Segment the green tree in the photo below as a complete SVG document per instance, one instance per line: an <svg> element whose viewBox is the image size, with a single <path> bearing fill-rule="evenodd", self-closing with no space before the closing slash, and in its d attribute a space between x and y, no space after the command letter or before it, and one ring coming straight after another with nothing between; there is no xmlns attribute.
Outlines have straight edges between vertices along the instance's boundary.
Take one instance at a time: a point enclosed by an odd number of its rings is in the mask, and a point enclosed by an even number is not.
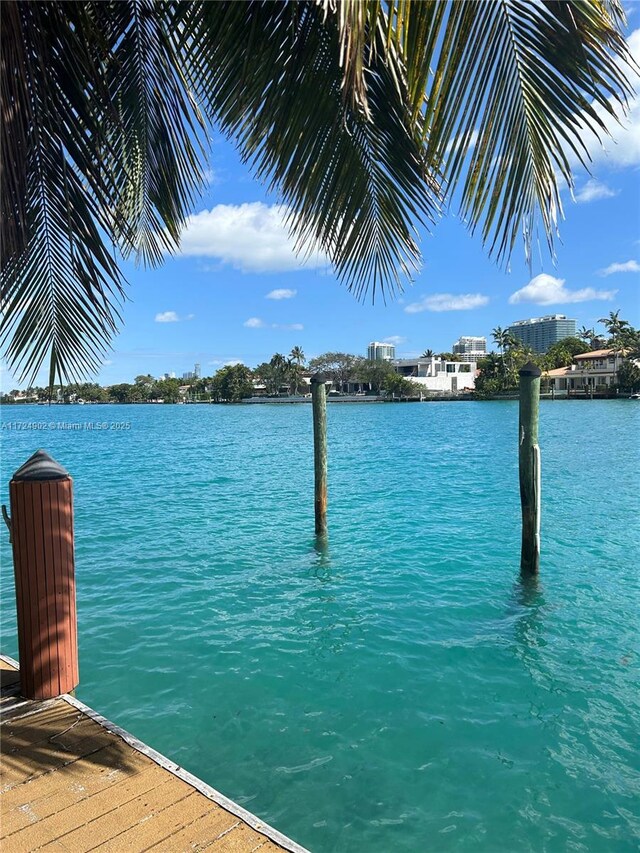
<svg viewBox="0 0 640 853"><path fill-rule="evenodd" d="M624 14L619 0L558 0L552 3L479 2L473 3L402 0L395 2L156 2L149 0L106 2L2 2L2 177L0 218L4 285L4 354L11 368L30 378L48 361L50 383L73 381L98 368L118 326L124 282L113 248L153 266L177 247L181 230L202 185L208 127L214 123L237 147L244 160L283 197L301 251L317 246L328 256L338 276L356 295L393 293L422 261L414 235L417 223L430 227L450 200L459 201L461 217L501 263L506 263L521 232L527 253L539 222L551 246L560 202L557 174L572 186L568 153L584 161L583 137L590 131L600 138L607 131L601 115L622 112L631 88L626 76L631 57L622 33Z"/></svg>
<svg viewBox="0 0 640 853"><path fill-rule="evenodd" d="M216 400L233 403L252 396L253 392L252 373L244 364L226 365L217 371L212 380L213 395Z"/></svg>
<svg viewBox="0 0 640 853"><path fill-rule="evenodd" d="M172 378L167 379L162 379L156 382L153 392L155 399L160 399L167 403L177 403L180 399L180 380Z"/></svg>
<svg viewBox="0 0 640 853"><path fill-rule="evenodd" d="M609 336L608 345L614 349L618 349L622 347L624 341L625 335L631 327L628 321L619 318L620 310L609 312L608 317L602 318L598 321L604 326Z"/></svg>
<svg viewBox="0 0 640 853"><path fill-rule="evenodd" d="M314 373L319 372L324 374L332 383L334 389L344 391L349 382L355 381L358 374L360 364L364 361L362 357L348 353L331 351L322 354L309 361L309 369Z"/></svg>
<svg viewBox="0 0 640 853"><path fill-rule="evenodd" d="M421 358L425 358L429 359L433 357L435 352L431 349L427 349L422 353Z"/></svg>
<svg viewBox="0 0 640 853"><path fill-rule="evenodd" d="M283 386L290 384L290 363L282 353L275 353L272 357L269 363L273 372L273 383L275 387L275 393L279 394Z"/></svg>
<svg viewBox="0 0 640 853"><path fill-rule="evenodd" d="M110 401L120 403L132 403L131 394L133 387L130 383L121 383L108 387L107 390L108 396Z"/></svg>
<svg viewBox="0 0 640 853"><path fill-rule="evenodd" d="M593 328L590 329L583 325L577 333L577 338L589 344L589 348L593 350L599 348L601 340Z"/></svg>
<svg viewBox="0 0 640 853"><path fill-rule="evenodd" d="M372 391L378 394L391 388L397 385L395 377L398 376L392 364L385 360L374 360L364 359L359 363L356 376L359 381L370 385Z"/></svg>
<svg viewBox="0 0 640 853"><path fill-rule="evenodd" d="M590 347L585 340L581 340L577 337L570 336L566 338L562 339L551 346L540 360L542 366L547 370L558 368L570 365L576 355L590 351Z"/></svg>
<svg viewBox="0 0 640 853"><path fill-rule="evenodd" d="M424 396L425 391L424 387L419 384L408 379L393 371L393 373L388 375L384 380L382 384L382 390L387 394L391 396L403 398Z"/></svg>
<svg viewBox="0 0 640 853"><path fill-rule="evenodd" d="M617 371L616 379L616 383L619 388L625 391L635 392L640 390L640 367L634 362L630 360L624 360Z"/></svg>
<svg viewBox="0 0 640 853"><path fill-rule="evenodd" d="M305 362L305 354L300 346L294 346L290 353L290 359L300 366L302 366Z"/></svg>
<svg viewBox="0 0 640 853"><path fill-rule="evenodd" d="M300 364L293 360L289 360L288 367L288 377L290 385L290 394L298 395L303 384L303 370Z"/></svg>
<svg viewBox="0 0 640 853"><path fill-rule="evenodd" d="M507 351L506 356L490 353L478 362L478 374L475 380L475 393L477 397L483 398L506 394L512 394L517 392L519 384L518 371L530 360L544 368L543 357L534 355L531 351L516 344Z"/></svg>
<svg viewBox="0 0 640 853"><path fill-rule="evenodd" d="M273 366L268 361L260 364L255 368L254 373L256 377L265 387L265 393L269 396L273 396L277 395L279 388L279 378Z"/></svg>

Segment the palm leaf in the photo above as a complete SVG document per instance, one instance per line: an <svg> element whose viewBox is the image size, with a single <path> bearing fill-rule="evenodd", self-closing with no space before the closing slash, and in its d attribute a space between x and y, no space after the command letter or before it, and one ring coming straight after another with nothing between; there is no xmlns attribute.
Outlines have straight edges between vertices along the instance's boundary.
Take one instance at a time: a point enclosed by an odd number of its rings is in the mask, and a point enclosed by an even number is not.
<svg viewBox="0 0 640 853"><path fill-rule="evenodd" d="M329 256L340 279L357 294L393 291L420 264L414 226L434 222L438 209L437 182L425 171L420 139L411 124L404 97L401 66L389 53L383 63L381 37L367 49L367 111L353 105L352 99L345 98L340 62L339 28L335 16L325 16L322 8L314 3L219 3L205 4L202 20L191 27L186 19L178 29L182 36L182 54L186 72L211 116L236 143L243 158L253 167L257 176L278 192L290 211L289 223L302 250L318 246Z"/></svg>
<svg viewBox="0 0 640 853"><path fill-rule="evenodd" d="M412 120L422 125L428 168L442 171L449 200L459 187L459 203L472 231L480 228L483 239L499 260L508 260L519 233L523 232L527 255L538 217L552 252L557 218L562 211L556 174L572 185L570 154L587 167L590 155L583 143L586 129L601 139L608 131L597 107L613 118L632 91L623 69L633 64L623 35L624 13L619 0L510 0L431 2L400 0L388 5L375 0L318 0L325 13L338 16L345 97L368 111L367 65L363 60L367 32L383 29L387 56L393 51L401 56Z"/></svg>
<svg viewBox="0 0 640 853"><path fill-rule="evenodd" d="M539 219L552 252L557 220L562 211L558 188L557 172L572 186L570 153L587 166L590 157L582 141L586 129L601 138L607 131L596 105L613 117L631 91L622 66L632 60L619 28L621 8L617 2L529 2L525 0L496 0L490 3L469 3L457 1L449 3L438 24L439 34L423 44L423 51L408 51L409 80L424 79L427 67L433 67L433 75L428 82L424 112L425 147L428 162L442 165L449 196L460 186L460 208L472 231L480 227L483 239L499 260L508 260L519 233L523 232L527 253Z"/></svg>
<svg viewBox="0 0 640 853"><path fill-rule="evenodd" d="M31 381L47 359L50 378L70 381L97 370L117 326L118 305L124 294L124 284L114 253L113 243L145 263L160 263L166 251L174 249L202 178L198 132L202 123L187 89L169 39L171 21L149 0L131 2L77 3L2 3L3 114L12 120L3 130L3 202L8 216L3 220L2 341L10 367Z"/></svg>

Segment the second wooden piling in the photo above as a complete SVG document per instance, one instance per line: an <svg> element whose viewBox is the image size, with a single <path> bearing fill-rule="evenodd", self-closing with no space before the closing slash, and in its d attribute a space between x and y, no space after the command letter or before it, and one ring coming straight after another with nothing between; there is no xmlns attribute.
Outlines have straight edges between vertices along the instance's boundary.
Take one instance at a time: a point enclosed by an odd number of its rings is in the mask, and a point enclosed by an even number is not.
<svg viewBox="0 0 640 853"><path fill-rule="evenodd" d="M315 519L315 535L320 536L326 536L327 532L327 443L326 420L326 382L323 374L314 374L311 379L311 384L313 419L314 453L314 497Z"/></svg>
<svg viewBox="0 0 640 853"><path fill-rule="evenodd" d="M538 444L538 429L541 370L530 361L519 372L520 381L519 392L519 473L522 519L521 570L524 575L536 574L539 570L540 552L540 519L541 499L540 476L540 452Z"/></svg>

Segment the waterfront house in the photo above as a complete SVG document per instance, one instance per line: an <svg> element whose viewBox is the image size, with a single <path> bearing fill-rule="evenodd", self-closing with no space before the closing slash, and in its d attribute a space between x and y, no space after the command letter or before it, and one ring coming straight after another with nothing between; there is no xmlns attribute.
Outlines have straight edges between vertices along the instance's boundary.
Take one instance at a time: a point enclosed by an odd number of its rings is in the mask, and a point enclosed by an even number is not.
<svg viewBox="0 0 640 853"><path fill-rule="evenodd" d="M432 393L454 394L474 390L477 366L476 362L464 361L447 361L437 356L427 358L409 359L399 359L392 362L396 372Z"/></svg>
<svg viewBox="0 0 640 853"><path fill-rule="evenodd" d="M547 371L544 375L544 379L548 381L549 389L564 395L574 392L587 394L592 393L606 393L617 381L617 372L624 359L624 351L609 349L600 349L575 356L572 365Z"/></svg>

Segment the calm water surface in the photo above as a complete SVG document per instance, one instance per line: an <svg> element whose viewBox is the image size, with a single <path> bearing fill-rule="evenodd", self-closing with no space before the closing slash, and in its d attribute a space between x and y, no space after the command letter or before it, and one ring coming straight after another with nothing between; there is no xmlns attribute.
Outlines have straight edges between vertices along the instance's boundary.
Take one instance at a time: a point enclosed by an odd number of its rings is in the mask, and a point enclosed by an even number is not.
<svg viewBox="0 0 640 853"><path fill-rule="evenodd" d="M313 547L311 406L154 406L10 407L4 408L2 498L6 503L9 475L41 445L72 472L75 482L81 683L78 697L314 851L397 851L549 851L637 851L640 838L640 610L638 497L640 404L622 401L544 403L540 409L543 474L543 550L539 585L524 586L518 581L519 537L515 403L448 403L413 405L330 405L330 541L326 552ZM10 548L2 532L2 648L17 655ZM15 422L130 423L130 429L98 431L8 429Z"/></svg>

